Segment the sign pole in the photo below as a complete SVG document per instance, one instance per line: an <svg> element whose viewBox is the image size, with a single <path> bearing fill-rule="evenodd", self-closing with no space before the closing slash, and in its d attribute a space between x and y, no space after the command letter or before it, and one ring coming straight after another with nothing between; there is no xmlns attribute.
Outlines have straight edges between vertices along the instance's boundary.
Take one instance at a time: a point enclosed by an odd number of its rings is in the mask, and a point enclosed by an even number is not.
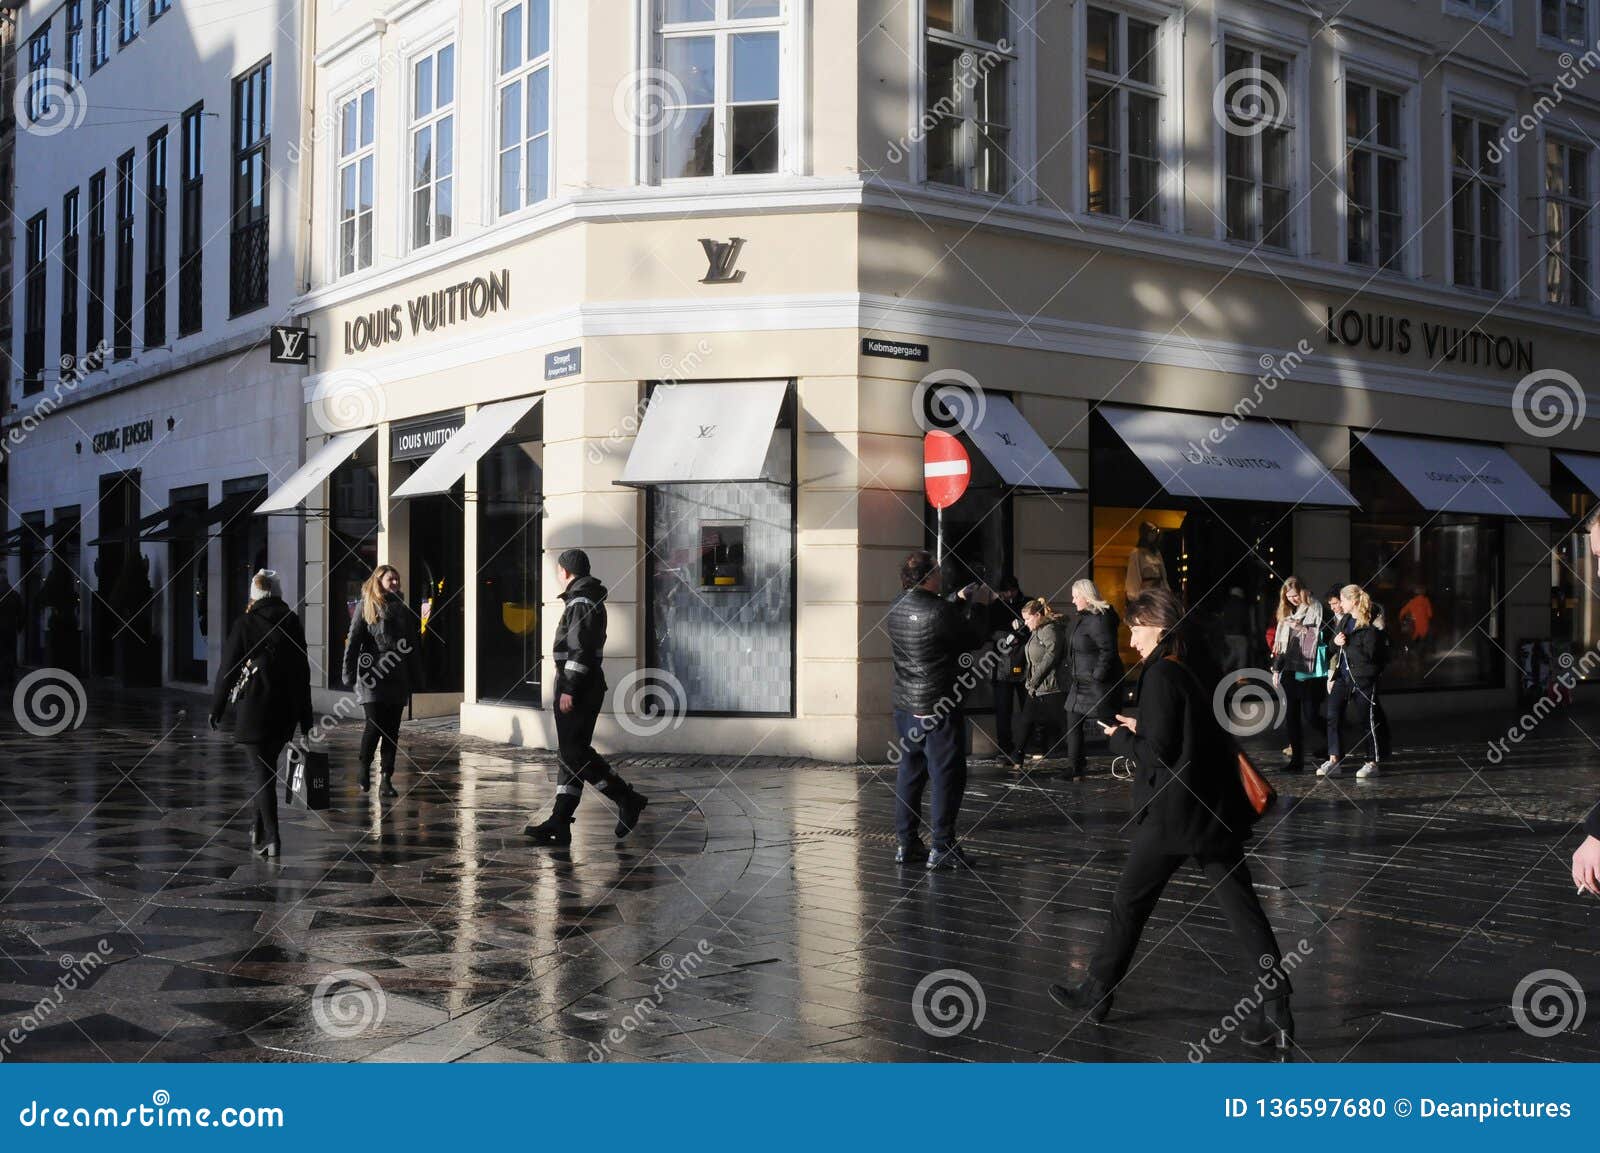
<svg viewBox="0 0 1600 1153"><path fill-rule="evenodd" d="M936 563L942 567L944 559L943 506L936 508Z"/></svg>

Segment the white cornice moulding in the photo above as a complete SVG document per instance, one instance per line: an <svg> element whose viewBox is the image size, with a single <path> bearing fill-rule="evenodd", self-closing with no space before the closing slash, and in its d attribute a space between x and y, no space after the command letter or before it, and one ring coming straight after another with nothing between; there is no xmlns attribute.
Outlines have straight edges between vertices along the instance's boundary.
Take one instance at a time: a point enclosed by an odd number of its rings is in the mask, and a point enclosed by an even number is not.
<svg viewBox="0 0 1600 1153"><path fill-rule="evenodd" d="M324 67L338 60L350 52L370 41L379 37L387 30L388 22L384 17L374 17L371 21L323 50L315 56L314 60L317 67Z"/></svg>

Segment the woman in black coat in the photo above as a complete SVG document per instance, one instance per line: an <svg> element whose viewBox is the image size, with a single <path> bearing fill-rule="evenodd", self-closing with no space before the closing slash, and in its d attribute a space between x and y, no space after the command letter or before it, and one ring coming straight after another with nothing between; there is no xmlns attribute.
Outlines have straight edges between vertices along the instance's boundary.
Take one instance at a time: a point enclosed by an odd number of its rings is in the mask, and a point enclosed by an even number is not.
<svg viewBox="0 0 1600 1153"><path fill-rule="evenodd" d="M1367 593L1359 585L1349 584L1339 591L1341 611L1337 619L1332 666L1328 680L1327 723L1329 758L1317 772L1324 777L1340 774L1344 757L1343 724L1347 704L1352 704L1362 731L1357 745L1367 751L1366 759L1356 775L1363 779L1379 774L1382 745L1377 683L1383 667L1386 646L1384 634L1373 625L1373 605Z"/></svg>
<svg viewBox="0 0 1600 1153"><path fill-rule="evenodd" d="M251 848L267 857L278 857L280 849L276 788L278 758L297 726L306 737L313 726L309 668L302 622L283 600L277 573L261 569L252 579L248 608L229 633L215 683L208 723L213 730L217 729L230 702L235 706L234 742L247 748L255 774L255 817Z"/></svg>
<svg viewBox="0 0 1600 1153"><path fill-rule="evenodd" d="M1117 613L1101 596L1092 580L1080 579L1072 586L1072 600L1077 612L1069 631L1064 676L1068 679L1065 704L1067 731L1067 749L1073 780L1084 778L1086 770L1083 727L1090 719L1109 720L1114 716L1123 673L1117 642L1119 619Z"/></svg>
<svg viewBox="0 0 1600 1153"><path fill-rule="evenodd" d="M1090 1021L1102 1022L1111 1009L1114 990L1129 970L1143 929L1169 880L1190 857L1201 867L1232 929L1253 984L1245 999L1253 1010L1245 1025L1244 1039L1251 1044L1286 1046L1293 1036L1289 983L1275 936L1255 893L1242 848L1255 815L1241 785L1234 742L1214 717L1211 688L1184 663L1181 639L1171 634L1185 615L1177 599L1164 589L1134 597L1126 609L1134 647L1141 655L1138 719L1117 715L1117 724L1104 726L1115 752L1134 761L1135 830L1126 864L1112 900L1110 926L1089 965L1089 978L1078 983L1050 986L1051 997L1062 1005L1086 1010Z"/></svg>
<svg viewBox="0 0 1600 1153"><path fill-rule="evenodd" d="M382 797L399 796L392 783L402 713L412 694L420 649L416 617L402 599L400 573L392 565L379 565L362 587L359 604L351 622L342 662L343 683L354 688L356 700L364 708L365 724L360 745L358 783L363 792L370 788L372 758L381 746Z"/></svg>

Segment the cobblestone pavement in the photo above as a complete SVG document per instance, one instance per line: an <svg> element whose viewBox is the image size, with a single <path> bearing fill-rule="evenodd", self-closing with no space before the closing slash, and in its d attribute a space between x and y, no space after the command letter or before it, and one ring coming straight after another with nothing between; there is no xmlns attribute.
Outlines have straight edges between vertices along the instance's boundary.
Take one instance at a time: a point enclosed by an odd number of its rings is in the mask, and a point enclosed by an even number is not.
<svg viewBox="0 0 1600 1153"><path fill-rule="evenodd" d="M198 697L110 694L92 687L84 724L54 737L0 734L0 1057L10 1060L740 1061L1249 1059L1228 1014L1244 989L1230 936L1197 871L1181 872L1153 917L1135 966L1106 1025L1083 1024L1048 1001L1045 984L1080 969L1097 942L1124 852L1128 789L1096 761L1086 782L977 765L963 815L975 868L938 874L893 865L891 769L760 758L627 758L618 763L653 799L635 837L617 845L605 807L589 794L569 852L528 848L519 831L553 796L546 755L463 739L446 725L407 726L400 799L387 804L355 790L352 727L337 732L333 808L285 811L281 864L251 855L244 761L227 740L206 732ZM1277 778L1285 799L1253 843L1251 869L1286 953L1296 951L1297 1060L1596 1060L1600 1045L1591 1023L1538 1037L1544 1013L1583 996L1558 985L1524 992L1526 1029L1512 1010L1518 982L1544 969L1600 989L1600 913L1567 879L1577 823L1600 788L1599 716L1582 712L1550 717L1499 766L1488 766L1486 737L1513 717L1402 726L1397 770L1375 780Z"/></svg>

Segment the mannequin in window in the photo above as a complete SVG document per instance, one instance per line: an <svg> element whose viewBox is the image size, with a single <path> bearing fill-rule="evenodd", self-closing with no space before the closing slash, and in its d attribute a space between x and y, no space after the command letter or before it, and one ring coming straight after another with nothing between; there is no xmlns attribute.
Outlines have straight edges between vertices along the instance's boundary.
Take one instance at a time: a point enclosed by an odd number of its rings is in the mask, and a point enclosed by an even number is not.
<svg viewBox="0 0 1600 1153"><path fill-rule="evenodd" d="M1172 591L1164 559L1160 551L1161 529L1153 523L1146 521L1140 525L1138 544L1130 554L1125 581L1125 596L1129 600L1143 592L1147 592L1157 588Z"/></svg>

